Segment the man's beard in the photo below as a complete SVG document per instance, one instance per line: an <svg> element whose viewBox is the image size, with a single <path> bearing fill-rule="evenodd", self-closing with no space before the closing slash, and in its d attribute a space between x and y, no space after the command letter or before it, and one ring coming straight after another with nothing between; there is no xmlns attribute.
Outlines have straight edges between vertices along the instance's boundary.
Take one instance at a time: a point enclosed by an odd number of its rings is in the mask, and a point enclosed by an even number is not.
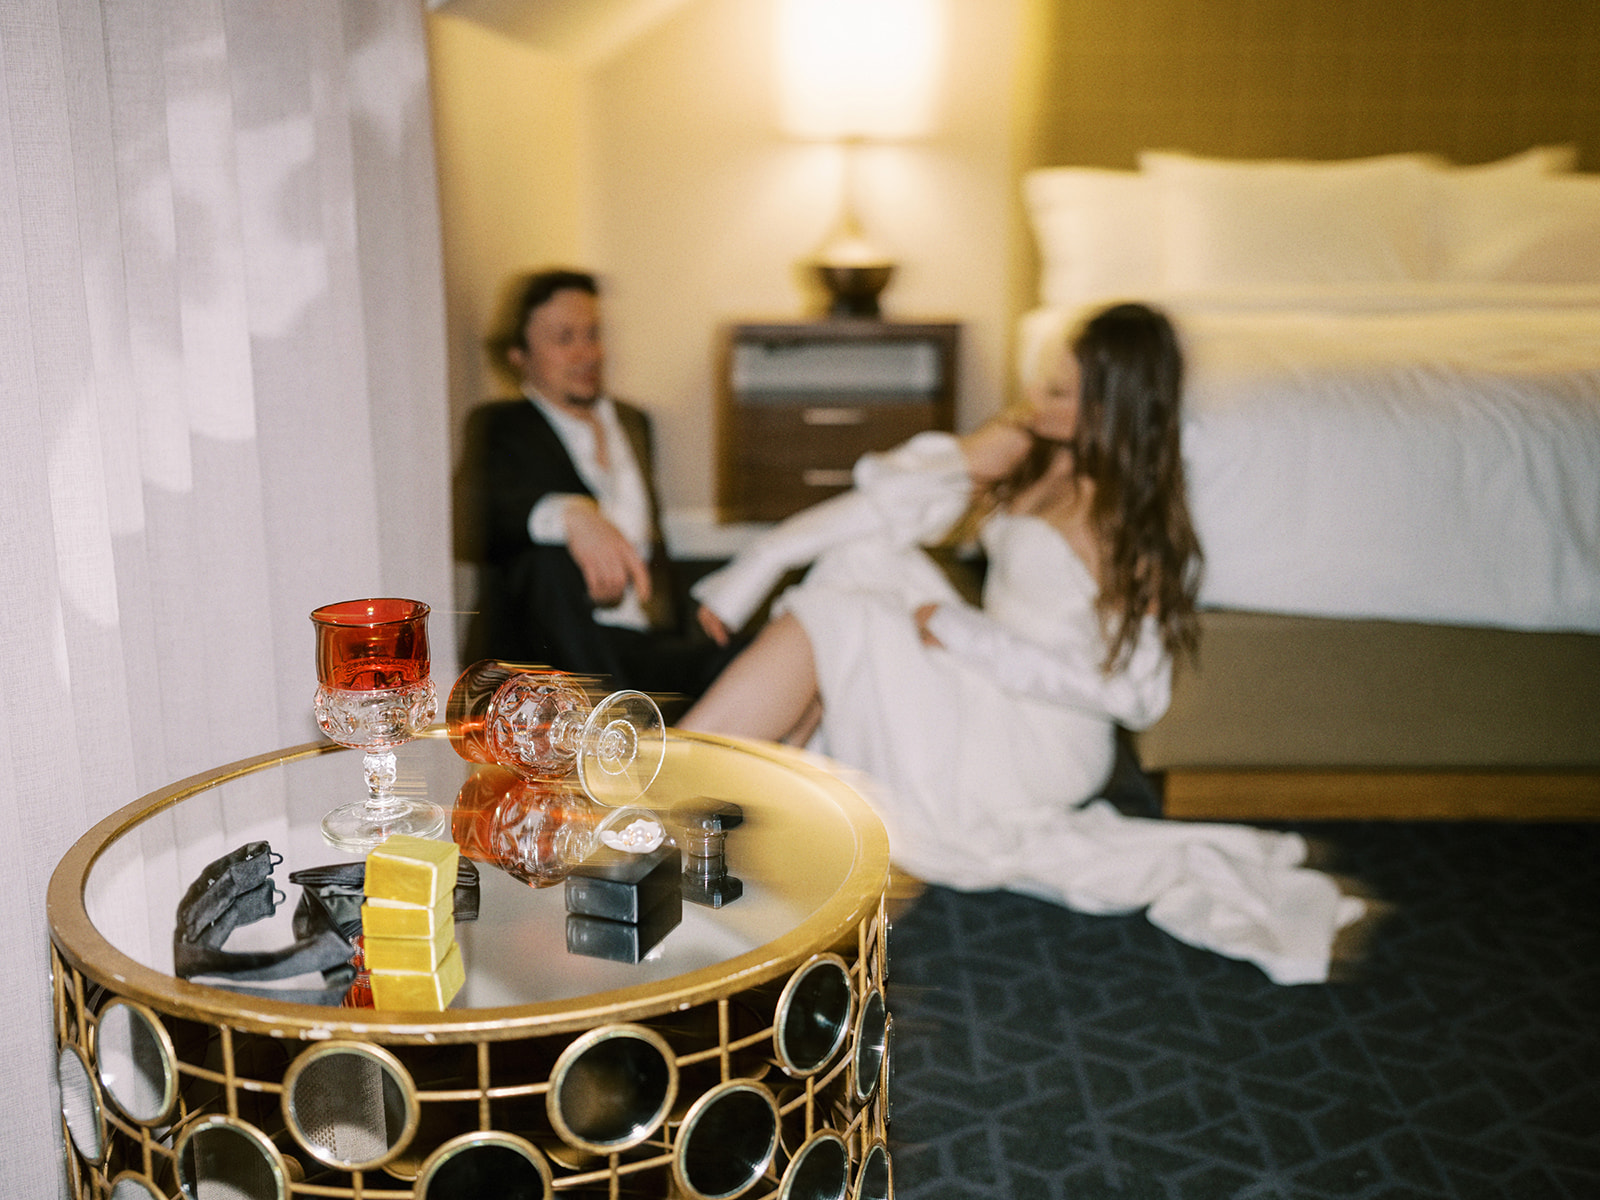
<svg viewBox="0 0 1600 1200"><path fill-rule="evenodd" d="M593 392L586 394L575 394L568 392L564 394L564 399L567 404L573 407L586 410L594 408L601 396L601 390L597 387Z"/></svg>

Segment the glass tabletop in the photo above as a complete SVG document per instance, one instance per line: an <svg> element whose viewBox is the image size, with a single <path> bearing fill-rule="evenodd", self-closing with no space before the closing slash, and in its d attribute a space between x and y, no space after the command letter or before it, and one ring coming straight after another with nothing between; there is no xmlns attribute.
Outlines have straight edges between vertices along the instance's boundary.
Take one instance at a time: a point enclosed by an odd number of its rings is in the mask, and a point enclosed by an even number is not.
<svg viewBox="0 0 1600 1200"><path fill-rule="evenodd" d="M280 858L270 877L283 898L272 915L235 928L224 945L230 951L276 951L296 941L292 918L302 891L291 871L361 860L322 841L318 823L326 810L363 792L359 754L316 743L200 776L131 804L88 832L63 860L50 887L51 933L66 959L90 976L169 1010L235 1014L247 1025L306 1028L378 1020L399 1026L478 1028L508 1021L562 1023L659 1011L705 999L736 977L749 987L845 937L881 896L889 865L883 828L846 775L822 759L773 746L671 732L661 773L634 810L599 807L574 785L512 788L509 773L463 761L437 727L398 751L398 790L440 803L451 815L451 835L479 868L478 914L455 925L467 979L445 1013L417 1014L320 1007L277 998L275 989L307 987L305 978L224 986L174 979L173 938L179 901L211 862L249 843L265 841ZM725 836L725 869L742 887L718 908L685 900L675 925L624 932L633 939L574 936L564 882L572 863L555 849L567 835L652 815L681 843L681 815L720 802L736 803L744 819ZM649 947L633 961L628 947Z"/></svg>

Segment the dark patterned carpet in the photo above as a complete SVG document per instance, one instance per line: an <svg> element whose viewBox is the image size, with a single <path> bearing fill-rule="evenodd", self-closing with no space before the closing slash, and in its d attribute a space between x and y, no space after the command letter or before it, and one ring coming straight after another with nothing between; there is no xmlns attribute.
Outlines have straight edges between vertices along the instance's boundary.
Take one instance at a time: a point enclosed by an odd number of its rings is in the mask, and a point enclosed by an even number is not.
<svg viewBox="0 0 1600 1200"><path fill-rule="evenodd" d="M1327 866L1388 903L1360 958L1330 985L1286 988L1271 984L1256 968L1186 947L1136 917L1090 917L1016 895L928 889L896 917L891 937L892 1143L899 1200L1189 1200L1286 1198L1584 1200L1600 1197L1600 826L1351 823L1303 828L1332 854Z"/></svg>

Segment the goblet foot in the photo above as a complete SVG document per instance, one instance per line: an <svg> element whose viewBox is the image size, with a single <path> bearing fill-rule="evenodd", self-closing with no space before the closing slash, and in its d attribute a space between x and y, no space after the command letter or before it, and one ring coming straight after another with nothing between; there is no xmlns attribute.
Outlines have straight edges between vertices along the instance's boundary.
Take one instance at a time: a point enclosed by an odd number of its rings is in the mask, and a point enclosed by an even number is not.
<svg viewBox="0 0 1600 1200"><path fill-rule="evenodd" d="M626 690L612 693L595 706L578 737L577 771L580 784L591 798L612 808L630 804L644 795L659 773L665 753L665 732L662 714L652 698L641 692Z"/></svg>
<svg viewBox="0 0 1600 1200"><path fill-rule="evenodd" d="M437 838L445 835L449 816L443 808L430 802L397 798L381 808L365 802L352 802L333 809L324 816L321 826L324 839L336 848L364 853L396 834L405 834L425 838Z"/></svg>

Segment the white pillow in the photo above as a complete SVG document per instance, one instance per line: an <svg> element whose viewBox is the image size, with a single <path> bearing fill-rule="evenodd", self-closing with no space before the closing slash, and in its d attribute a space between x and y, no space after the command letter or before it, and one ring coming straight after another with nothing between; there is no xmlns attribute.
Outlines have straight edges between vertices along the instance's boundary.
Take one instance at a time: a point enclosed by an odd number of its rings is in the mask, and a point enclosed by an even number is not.
<svg viewBox="0 0 1600 1200"><path fill-rule="evenodd" d="M1185 289L1416 280L1430 276L1433 256L1428 228L1429 178L1439 161L1421 154L1334 161L1204 159L1178 153L1146 151L1140 155L1141 165L1156 184L1165 238L1165 282L1174 289Z"/></svg>
<svg viewBox="0 0 1600 1200"><path fill-rule="evenodd" d="M1528 177L1488 177L1455 192L1448 208L1441 214L1442 248L1441 278L1453 281L1559 284L1600 284L1600 174L1571 174Z"/></svg>
<svg viewBox="0 0 1600 1200"><path fill-rule="evenodd" d="M1578 154L1576 144L1535 146L1505 158L1486 163L1452 167L1448 174L1453 177L1516 176L1539 176L1571 172L1576 169Z"/></svg>
<svg viewBox="0 0 1600 1200"><path fill-rule="evenodd" d="M1045 305L1062 306L1147 295L1162 282L1161 235L1153 184L1137 172L1097 168L1060 167L1031 171L1024 178L1024 193L1041 261L1040 300Z"/></svg>

